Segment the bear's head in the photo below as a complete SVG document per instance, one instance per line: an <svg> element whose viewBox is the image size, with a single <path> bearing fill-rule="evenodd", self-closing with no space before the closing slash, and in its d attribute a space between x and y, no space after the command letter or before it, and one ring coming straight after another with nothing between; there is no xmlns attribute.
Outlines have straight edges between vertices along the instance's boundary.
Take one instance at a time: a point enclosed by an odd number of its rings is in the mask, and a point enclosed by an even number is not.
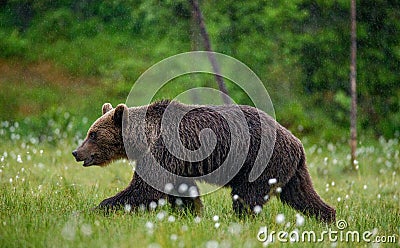
<svg viewBox="0 0 400 248"><path fill-rule="evenodd" d="M124 104L120 104L113 110L111 103L105 103L102 108L102 116L95 121L89 129L86 137L82 144L74 151L72 153L77 162L84 161L83 166L87 167L93 165L104 166L115 160L126 157L126 154L123 142L122 131L122 124L124 113L127 114L127 106Z"/></svg>

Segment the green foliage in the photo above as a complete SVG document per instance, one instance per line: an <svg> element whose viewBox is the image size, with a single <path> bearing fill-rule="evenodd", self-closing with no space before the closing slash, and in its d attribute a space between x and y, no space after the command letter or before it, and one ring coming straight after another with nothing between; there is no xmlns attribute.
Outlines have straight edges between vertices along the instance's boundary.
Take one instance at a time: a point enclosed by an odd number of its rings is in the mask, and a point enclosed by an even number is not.
<svg viewBox="0 0 400 248"><path fill-rule="evenodd" d="M0 56L4 58L20 57L24 57L25 54L27 50L27 47L28 43L26 39L20 37L19 31L15 30L14 29L11 33L3 30L0 30Z"/></svg>
<svg viewBox="0 0 400 248"><path fill-rule="evenodd" d="M71 9L58 9L55 11L49 12L39 19L36 19L33 24L33 28L29 30L32 34L31 38L35 42L42 42L51 44L59 40L71 41L73 37L72 28L74 25L74 16Z"/></svg>
<svg viewBox="0 0 400 248"><path fill-rule="evenodd" d="M399 93L400 89L398 68L400 68L400 57L396 56L400 42L399 37L395 33L399 31L400 22L398 17L400 13L398 3L387 1L364 1L357 4L358 40L358 56L357 63L358 76L357 80L358 84L359 116L363 127L371 126L378 135L384 134L392 137L397 128L395 123L400 109L400 102ZM303 1L302 7L310 12L310 16L304 24L306 32L300 52L304 78L302 83L312 99L311 104L319 104L326 109L332 119L347 125L348 114L342 113L336 109L343 109L343 102L336 97L340 94L349 92L349 43L350 31L349 15L350 1L327 1Z"/></svg>
<svg viewBox="0 0 400 248"><path fill-rule="evenodd" d="M334 133L342 134L348 130L349 68L350 25L349 20L349 1L311 1L307 0L285 1L268 1L260 0L243 3L231 0L220 2L200 1L207 27L214 49L243 61L261 78L269 91L281 122L294 131L301 125L305 134L317 134L329 138ZM133 0L101 1L43 0L39 1L11 0L0 6L0 57L31 62L49 61L59 67L64 68L74 77L95 77L99 84L83 86L91 89L86 97L97 99L95 104L107 101L123 102L135 80L151 65L171 55L196 49L203 49L201 38L192 17L189 1L145 1ZM399 131L400 107L400 89L398 69L400 65L400 49L398 33L400 27L398 3L391 1L371 1L358 2L358 76L359 126L364 132L391 137ZM227 85L232 97L242 104L251 104L238 87ZM187 87L171 86L158 94L157 98L177 95ZM12 112L2 109L2 118L13 119L21 118L20 108L13 108ZM204 78L204 82L187 78L189 85L215 87L215 82ZM5 96L0 103L5 107L9 98ZM51 109L50 104L43 103L43 108ZM320 128L320 123L333 129ZM8 88L2 83L0 88Z"/></svg>

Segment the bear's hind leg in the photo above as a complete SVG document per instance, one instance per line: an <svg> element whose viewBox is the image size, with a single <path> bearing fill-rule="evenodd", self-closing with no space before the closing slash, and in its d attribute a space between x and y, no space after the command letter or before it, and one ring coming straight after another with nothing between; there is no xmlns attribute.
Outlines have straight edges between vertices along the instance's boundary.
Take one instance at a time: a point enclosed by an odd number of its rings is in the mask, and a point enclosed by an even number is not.
<svg viewBox="0 0 400 248"><path fill-rule="evenodd" d="M167 198L169 203L171 204L172 208L182 210L187 210L195 214L200 215L202 211L203 207L202 202L200 198L199 190L195 182L191 181L183 181L179 182L175 182L168 191L168 196Z"/></svg>
<svg viewBox="0 0 400 248"><path fill-rule="evenodd" d="M333 208L326 204L320 197L314 189L311 180L310 175L305 167L300 167L293 177L289 181L283 188L280 197L281 201L287 204L297 210L305 214L314 216L318 219L328 223L335 221L336 215L335 217L336 212Z"/></svg>

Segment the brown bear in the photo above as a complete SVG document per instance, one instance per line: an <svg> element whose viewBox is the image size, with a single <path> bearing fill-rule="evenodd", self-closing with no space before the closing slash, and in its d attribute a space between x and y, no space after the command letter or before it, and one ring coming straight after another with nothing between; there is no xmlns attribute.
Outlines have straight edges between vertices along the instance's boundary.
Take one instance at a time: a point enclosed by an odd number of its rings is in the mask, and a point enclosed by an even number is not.
<svg viewBox="0 0 400 248"><path fill-rule="evenodd" d="M127 188L110 198L103 200L98 207L104 209L116 209L128 205L132 207L145 206L152 209L160 199L165 199L175 207L182 206L199 212L202 206L195 180L202 180L214 184L230 187L234 211L239 214L259 212L272 195L277 195L281 201L301 212L328 223L335 221L335 209L326 204L315 191L307 169L304 149L299 139L264 112L256 108L242 105L224 105L220 106L202 105L187 105L175 101L163 100L145 106L128 108L125 104L119 104L114 110L109 103L104 104L102 109L103 115L92 124L84 141L72 154L77 161L83 161L83 166L99 165L104 166L117 159L126 158L136 161L135 171L131 182ZM170 116L181 116L176 125L165 117L171 105L176 111ZM199 158L190 157L190 153L204 149ZM177 140L166 138L168 133L177 132ZM244 119L246 131L242 126L235 124Z"/></svg>

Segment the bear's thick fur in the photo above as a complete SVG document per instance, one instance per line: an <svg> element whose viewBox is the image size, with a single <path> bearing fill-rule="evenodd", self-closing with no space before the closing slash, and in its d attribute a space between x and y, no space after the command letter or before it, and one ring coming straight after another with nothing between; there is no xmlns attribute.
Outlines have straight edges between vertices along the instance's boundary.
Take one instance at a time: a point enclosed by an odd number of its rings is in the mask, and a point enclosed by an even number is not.
<svg viewBox="0 0 400 248"><path fill-rule="evenodd" d="M135 159L137 163L132 180L128 187L116 195L101 202L99 208L115 209L130 203L131 207L148 206L153 202L157 203L161 199L166 199L174 206L180 205L190 209L200 211L202 205L195 182L190 180L182 181L167 181L171 178L160 178L158 184L165 185L169 184L167 191L158 190L150 185L146 179L148 175L157 177L160 173L157 168L149 165L154 162L149 157L153 158L161 167L174 174L187 177L196 177L206 175L218 169L226 159L233 163L236 158L227 158L230 152L239 152L242 147L230 147L232 139L244 139L239 132L232 132L224 117L231 116L234 120L239 109L247 122L249 138L248 143L249 147L242 166L224 185L232 189L233 207L236 213L252 212L256 206L263 206L276 191L281 201L300 211L305 214L313 216L324 222L335 222L335 209L324 203L314 189L306 165L305 153L301 142L286 129L265 113L253 107L228 105L222 106L203 106L189 105L168 101L160 101L146 106L129 108L123 104L118 105L114 110L109 103L103 105L103 115L90 127L86 139L73 153L77 161L84 161L83 166L99 165L103 166L117 159L124 158ZM200 132L205 129L211 129L215 136L215 147L211 154L201 161L189 162L176 157L170 153L163 139L161 125L164 112L170 105L186 113L177 127L163 123L164 128L178 128L180 140L185 148L191 151L198 150L202 144ZM248 179L255 164L257 155L268 154L267 147L261 145L261 138L269 139L273 137L276 141L271 149L270 155L265 157L268 162L260 176L253 181ZM269 127L274 127L267 130L261 128L261 122L267 123ZM206 181L214 184L219 182L217 177ZM181 184L185 184L184 191L189 193L178 192ZM231 173L227 170L221 170L225 175ZM127 145L133 149L126 150ZM130 125L123 125L129 121Z"/></svg>

